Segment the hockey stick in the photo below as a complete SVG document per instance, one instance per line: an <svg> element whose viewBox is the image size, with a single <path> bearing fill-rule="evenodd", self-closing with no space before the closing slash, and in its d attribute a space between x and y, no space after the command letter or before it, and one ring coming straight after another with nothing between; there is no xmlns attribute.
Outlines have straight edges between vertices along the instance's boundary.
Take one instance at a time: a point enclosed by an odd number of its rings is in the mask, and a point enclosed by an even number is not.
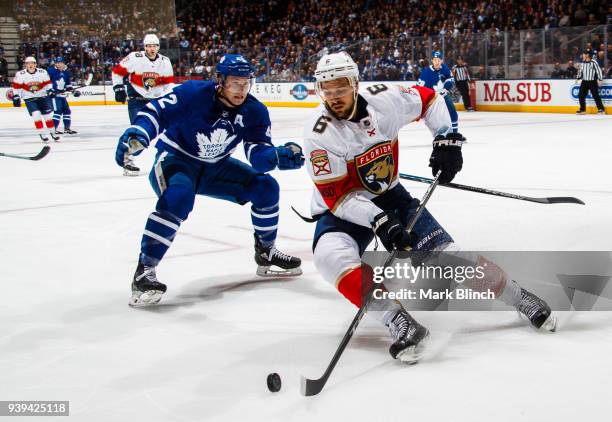
<svg viewBox="0 0 612 422"><path fill-rule="evenodd" d="M43 158L48 154L50 150L50 145L49 147L48 145L43 147L39 153L34 156L29 157L27 156L23 156L4 153L0 152L0 156L21 159L31 160L35 161L39 160Z"/></svg>
<svg viewBox="0 0 612 422"><path fill-rule="evenodd" d="M75 90L76 90L90 86L92 82L93 78L93 73L89 73L86 79L84 80L83 85L80 85L73 88Z"/></svg>
<svg viewBox="0 0 612 422"><path fill-rule="evenodd" d="M462 190L469 191L508 198L544 204L552 204L569 203L585 205L583 201L574 197L531 197L497 191L489 189L465 185L453 183L448 183L441 186ZM425 183L432 183L432 179L403 173L400 173L400 178L402 179Z"/></svg>
<svg viewBox="0 0 612 422"><path fill-rule="evenodd" d="M366 312L369 305L372 299L375 288L373 284L362 305L355 316L341 342L323 375L318 379L308 379L302 376L301 381L301 393L305 396L311 396L316 395L321 392L349 342ZM409 233L412 229L420 216L438 183L440 172L436 176L422 198L421 202L406 229ZM397 250L392 250L382 267L388 267L396 257L398 252Z"/></svg>

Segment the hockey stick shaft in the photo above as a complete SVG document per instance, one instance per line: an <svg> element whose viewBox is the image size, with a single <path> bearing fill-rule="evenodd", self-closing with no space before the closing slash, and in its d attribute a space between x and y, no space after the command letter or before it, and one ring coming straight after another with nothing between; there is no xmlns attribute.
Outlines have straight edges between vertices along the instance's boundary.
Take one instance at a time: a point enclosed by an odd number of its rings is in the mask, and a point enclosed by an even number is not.
<svg viewBox="0 0 612 422"><path fill-rule="evenodd" d="M39 160L43 158L47 155L50 150L50 145L49 147L48 145L43 147L39 153L34 156L24 156L5 153L0 153L0 157L6 157L20 159L31 160L35 161Z"/></svg>
<svg viewBox="0 0 612 422"><path fill-rule="evenodd" d="M448 183L441 186L468 191L490 195L538 203L545 204L571 203L585 205L583 201L578 198L572 197L531 197L515 194L497 191L489 189L465 185L453 183ZM401 179L414 181L422 183L432 183L433 179L408 174L404 173L400 173L400 177Z"/></svg>
<svg viewBox="0 0 612 422"><path fill-rule="evenodd" d="M301 384L301 391L304 396L312 396L317 394L322 390L357 328L361 320L365 314L373 296L375 285L373 285L364 300L362 305L357 312L335 353L321 378L313 380L302 377ZM425 193L418 208L412 217L406 229L409 233L413 228L438 184L438 180L441 173L440 171L436 176ZM393 249L383 265L383 268L388 266L393 262L397 255L398 251Z"/></svg>

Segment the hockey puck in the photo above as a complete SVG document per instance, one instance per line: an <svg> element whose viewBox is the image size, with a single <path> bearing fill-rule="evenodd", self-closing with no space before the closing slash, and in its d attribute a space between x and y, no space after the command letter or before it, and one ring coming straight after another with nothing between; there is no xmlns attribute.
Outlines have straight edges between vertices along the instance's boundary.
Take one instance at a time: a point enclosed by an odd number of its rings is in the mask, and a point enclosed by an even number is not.
<svg viewBox="0 0 612 422"><path fill-rule="evenodd" d="M267 383L268 389L272 392L276 392L280 391L281 387L281 379L278 373L270 373L267 377Z"/></svg>

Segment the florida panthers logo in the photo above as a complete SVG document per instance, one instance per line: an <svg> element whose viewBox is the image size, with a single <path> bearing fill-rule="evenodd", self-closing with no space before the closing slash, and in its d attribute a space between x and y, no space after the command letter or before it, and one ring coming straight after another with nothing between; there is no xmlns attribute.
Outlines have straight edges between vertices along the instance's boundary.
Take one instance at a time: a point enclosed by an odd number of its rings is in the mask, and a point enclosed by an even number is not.
<svg viewBox="0 0 612 422"><path fill-rule="evenodd" d="M28 90L32 93L34 93L40 90L40 87L39 82L28 83Z"/></svg>
<svg viewBox="0 0 612 422"><path fill-rule="evenodd" d="M157 83L159 76L157 73L153 72L144 72L142 75L142 79L143 87L148 90L149 90L157 86Z"/></svg>
<svg viewBox="0 0 612 422"><path fill-rule="evenodd" d="M370 192L378 195L384 193L390 186L394 178L395 170L395 164L393 156L393 150L391 142L385 142L372 147L365 152L355 157L355 162L357 173L363 186Z"/></svg>

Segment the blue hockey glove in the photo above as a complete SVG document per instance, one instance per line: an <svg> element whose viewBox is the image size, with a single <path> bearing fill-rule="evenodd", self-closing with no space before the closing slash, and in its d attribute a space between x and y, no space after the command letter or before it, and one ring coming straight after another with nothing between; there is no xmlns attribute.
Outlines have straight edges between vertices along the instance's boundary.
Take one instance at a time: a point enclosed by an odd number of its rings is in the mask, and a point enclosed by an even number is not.
<svg viewBox="0 0 612 422"><path fill-rule="evenodd" d="M126 93L125 86L123 85L114 85L113 88L115 95L115 101L121 103L125 103L127 99L127 95Z"/></svg>
<svg viewBox="0 0 612 422"><path fill-rule="evenodd" d="M304 163L304 156L302 152L302 148L297 144L293 142L287 142L284 146L280 146L276 147L276 152L278 159L278 166L279 170L284 170L299 169Z"/></svg>
<svg viewBox="0 0 612 422"><path fill-rule="evenodd" d="M444 89L449 90L453 87L453 81L449 79L444 82L443 87Z"/></svg>
<svg viewBox="0 0 612 422"><path fill-rule="evenodd" d="M21 107L21 99L19 95L14 95L13 100L13 106L16 107Z"/></svg>
<svg viewBox="0 0 612 422"><path fill-rule="evenodd" d="M139 155L142 151L148 147L149 143L142 133L134 128L128 128L119 139L116 150L115 159L116 163L123 168L126 156L134 156Z"/></svg>

